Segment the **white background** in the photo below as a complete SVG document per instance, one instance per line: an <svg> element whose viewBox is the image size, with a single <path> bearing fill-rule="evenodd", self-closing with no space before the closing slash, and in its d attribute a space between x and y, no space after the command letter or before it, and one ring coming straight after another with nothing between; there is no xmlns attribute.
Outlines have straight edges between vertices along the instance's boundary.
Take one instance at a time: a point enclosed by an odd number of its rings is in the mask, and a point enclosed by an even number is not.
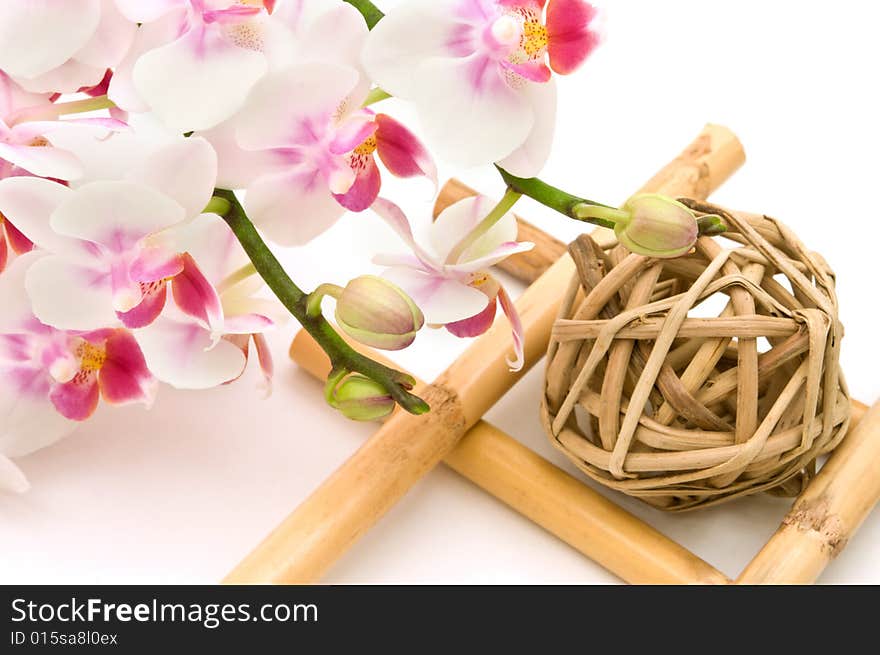
<svg viewBox="0 0 880 655"><path fill-rule="evenodd" d="M560 81L558 136L544 179L604 203L620 202L692 139L706 121L722 123L739 133L750 162L713 197L725 205L772 214L794 226L808 245L822 252L837 272L845 335L842 361L854 396L870 403L878 398L876 258L880 140L877 81L879 11L875 2L606 1L608 40L578 75ZM25 496L0 496L0 582L215 582L358 447L374 428L346 421L321 402L320 385L287 361L286 348L296 328L291 324L273 336L278 375L273 396L261 399L254 370L232 387L198 393L163 390L152 412L139 407L105 409L64 442L18 461L34 486ZM430 474L332 569L327 583L613 583L617 578L442 466ZM760 495L688 515L665 515L617 494L615 500L734 577L777 527L788 502ZM376 271L368 262L372 252L399 248L393 236L370 214L350 216L309 247L282 253L292 275L306 287ZM574 469L549 446L539 427L540 372L535 370L490 411L487 418L567 470ZM876 511L820 580L826 583L880 583L880 513ZM424 378L437 374L466 344L444 333L426 333L399 360ZM525 200L517 211L560 237L571 238L578 228ZM430 200L427 188L409 182L385 187L410 211L426 214ZM489 194L502 190L491 170L459 171L441 165L441 177L456 175ZM387 110L408 117L392 100Z"/></svg>

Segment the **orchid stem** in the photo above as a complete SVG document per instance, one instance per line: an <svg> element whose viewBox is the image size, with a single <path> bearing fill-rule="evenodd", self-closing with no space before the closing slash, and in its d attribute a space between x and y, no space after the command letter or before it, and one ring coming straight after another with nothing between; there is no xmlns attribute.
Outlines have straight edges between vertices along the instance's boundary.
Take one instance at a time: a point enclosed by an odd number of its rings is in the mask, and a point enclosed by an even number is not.
<svg viewBox="0 0 880 655"><path fill-rule="evenodd" d="M309 295L306 308L309 315L314 317L322 314L321 303L324 297L328 295L338 299L344 290L338 285L327 283L320 285Z"/></svg>
<svg viewBox="0 0 880 655"><path fill-rule="evenodd" d="M416 384L411 376L381 364L357 352L341 337L321 314L314 316L309 315L307 307L309 296L296 285L265 243L232 191L224 189L215 189L214 195L228 201L230 209L223 217L232 230L259 274L279 300L317 342L329 357L334 371L342 370L360 373L380 384L398 404L412 414L422 414L430 410L426 402L408 391Z"/></svg>
<svg viewBox="0 0 880 655"><path fill-rule="evenodd" d="M371 29L384 17L384 13L368 0L344 0L349 4L355 7L362 15L369 29Z"/></svg>
<svg viewBox="0 0 880 655"><path fill-rule="evenodd" d="M480 223L455 245L444 262L448 265L456 264L462 256L472 245L489 231L513 206L522 196L522 193L509 187L502 198Z"/></svg>

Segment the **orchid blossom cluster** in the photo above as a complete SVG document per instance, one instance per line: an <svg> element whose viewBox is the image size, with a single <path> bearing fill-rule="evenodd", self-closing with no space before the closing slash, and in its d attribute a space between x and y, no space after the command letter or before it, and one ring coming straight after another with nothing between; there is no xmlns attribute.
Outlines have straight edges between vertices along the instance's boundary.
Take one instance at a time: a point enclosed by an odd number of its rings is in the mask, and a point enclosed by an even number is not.
<svg viewBox="0 0 880 655"><path fill-rule="evenodd" d="M533 246L517 241L517 224L509 209L525 194L572 218L615 227L623 244L662 257L688 251L697 235L694 216L657 198L615 209L565 193L536 179L553 143L557 76L573 73L599 43L594 7L582 0L407 0L385 16L367 0L4 0L0 5L0 488L23 490L28 483L12 461L68 434L101 404L152 403L160 386L202 390L239 379L253 353L270 385L273 366L265 335L291 314L318 340L332 361L326 399L353 419L378 419L398 405L417 414L429 408L410 391L415 381L354 351L323 316L322 297L335 297L337 328L363 344L392 350L409 346L422 326L443 327L455 337L475 337L492 327L499 305L511 328L511 369L523 366L523 330L514 304L490 267ZM408 253L376 255L377 270L340 286L330 282L307 294L292 281L268 247L304 246L348 211L389 225ZM499 204L481 196L454 203L432 223L412 220L381 192L383 175L439 181L433 154L448 165L496 165L509 189ZM414 106L419 122L411 126L375 106L392 95Z"/></svg>

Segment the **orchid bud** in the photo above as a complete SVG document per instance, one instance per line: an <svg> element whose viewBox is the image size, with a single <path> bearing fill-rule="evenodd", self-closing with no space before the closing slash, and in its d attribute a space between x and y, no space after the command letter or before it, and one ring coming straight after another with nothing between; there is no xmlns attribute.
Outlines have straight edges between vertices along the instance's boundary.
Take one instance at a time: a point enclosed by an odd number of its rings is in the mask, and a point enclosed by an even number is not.
<svg viewBox="0 0 880 655"><path fill-rule="evenodd" d="M408 347L414 340L417 332L424 325L424 318L420 310L404 291L384 278L373 276L361 276L349 282L337 297L336 319L341 329L358 342L377 348L388 350L398 350Z"/></svg>
<svg viewBox="0 0 880 655"><path fill-rule="evenodd" d="M619 242L632 252L656 258L673 258L689 252L696 242L699 232L697 221L693 213L684 205L670 198L657 194L641 194L631 197L621 208L628 216L616 224L614 230Z"/></svg>
<svg viewBox="0 0 880 655"><path fill-rule="evenodd" d="M373 421L383 418L392 412L396 404L394 400L380 384L371 379L361 375L355 374L346 378L336 389L331 403L344 415L349 419L361 421Z"/></svg>

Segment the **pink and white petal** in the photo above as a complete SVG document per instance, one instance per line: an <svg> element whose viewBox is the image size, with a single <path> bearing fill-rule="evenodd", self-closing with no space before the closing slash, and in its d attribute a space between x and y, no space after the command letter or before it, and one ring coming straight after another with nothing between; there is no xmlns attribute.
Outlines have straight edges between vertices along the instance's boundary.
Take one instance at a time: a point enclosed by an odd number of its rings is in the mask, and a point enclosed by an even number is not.
<svg viewBox="0 0 880 655"><path fill-rule="evenodd" d="M6 234L6 238L12 251L17 254L23 254L29 252L34 249L34 244L26 237L7 219L3 222Z"/></svg>
<svg viewBox="0 0 880 655"><path fill-rule="evenodd" d="M6 143L0 143L0 158L5 160L23 169L36 176L53 178L61 180L71 180L80 177L84 171L84 167L77 157L71 152L58 148L43 146L11 145Z"/></svg>
<svg viewBox="0 0 880 655"><path fill-rule="evenodd" d="M8 248L5 233L0 229L0 273L5 271L8 260Z"/></svg>
<svg viewBox="0 0 880 655"><path fill-rule="evenodd" d="M225 334L259 334L271 329L275 326L274 321L269 317L259 314L243 314L226 318L223 329Z"/></svg>
<svg viewBox="0 0 880 655"><path fill-rule="evenodd" d="M496 202L485 196L481 195L463 199L454 203L442 211L432 225L430 231L431 243L441 261L445 261L449 253L466 235L470 233L495 206ZM478 260L491 254L503 244L516 241L518 230L515 216L509 211L465 251L460 259L462 263Z"/></svg>
<svg viewBox="0 0 880 655"><path fill-rule="evenodd" d="M455 13L456 3L448 0L412 0L401 4L383 18L368 35L363 50L362 59L365 69L376 84L393 95L406 99L414 99L421 94L423 86L424 64L432 59L454 56L454 41L461 24Z"/></svg>
<svg viewBox="0 0 880 655"><path fill-rule="evenodd" d="M121 13L130 21L137 23L148 23L153 21L173 10L181 8L187 4L187 0L115 0L116 5Z"/></svg>
<svg viewBox="0 0 880 655"><path fill-rule="evenodd" d="M254 85L267 72L267 61L262 53L237 47L225 40L218 26L192 29L176 41L147 52L139 58L133 69L135 90L166 125L182 132L186 131L208 129L224 121L241 108Z"/></svg>
<svg viewBox="0 0 880 655"><path fill-rule="evenodd" d="M186 219L200 215L212 196L217 176L217 156L209 142L203 138L194 136L189 138L182 138L165 145L149 155L142 164L127 176L131 181L146 185L173 199L184 208Z"/></svg>
<svg viewBox="0 0 880 655"><path fill-rule="evenodd" d="M43 323L64 330L89 330L118 324L118 319L113 308L110 280L107 274L82 267L60 256L48 255L35 260L26 273L25 287L31 300L34 315Z"/></svg>
<svg viewBox="0 0 880 655"><path fill-rule="evenodd" d="M244 201L245 209L250 217L269 239L282 246L295 246L307 243L328 229L345 213L345 209L336 201L319 173L306 171L262 176L249 186Z"/></svg>
<svg viewBox="0 0 880 655"><path fill-rule="evenodd" d="M506 61L500 63L506 69L527 80L538 83L546 83L551 79L552 73L549 67L542 61L533 60L523 63L516 64Z"/></svg>
<svg viewBox="0 0 880 655"><path fill-rule="evenodd" d="M144 355L148 368L157 379L181 389L203 389L216 387L240 376L246 363L245 357L240 349L225 339L214 342L211 333L194 322L181 322L161 317L150 326L137 332L136 337Z"/></svg>
<svg viewBox="0 0 880 655"><path fill-rule="evenodd" d="M31 0L4 0L0 5L0 69L13 76L31 78L42 74L63 64L87 43L97 29L101 15L100 0L45 0L37 4Z"/></svg>
<svg viewBox="0 0 880 655"><path fill-rule="evenodd" d="M215 288L205 276L195 261L189 253L184 253L182 257L183 269L172 281L172 294L178 308L187 315L198 320L213 333L217 332L223 322L223 312L219 296Z"/></svg>
<svg viewBox="0 0 880 655"><path fill-rule="evenodd" d="M48 398L48 384L45 380L46 372L36 369L33 374L41 379L41 383L32 387L39 387L39 391L32 393L22 393L11 385L8 379L0 380L0 452L10 457L22 457L51 444L68 435L75 429L77 424L58 413Z"/></svg>
<svg viewBox="0 0 880 655"><path fill-rule="evenodd" d="M199 217L197 221L187 223L174 230L174 250L181 252L188 252L195 261L206 278L214 285L219 285L227 275L247 264L249 260L226 222L217 215L207 214Z"/></svg>
<svg viewBox="0 0 880 655"><path fill-rule="evenodd" d="M272 393L272 385L274 374L274 362L268 342L263 334L256 333L252 335L258 359L263 376L266 397Z"/></svg>
<svg viewBox="0 0 880 655"><path fill-rule="evenodd" d="M0 180L0 212L30 241L40 247L52 252L69 254L81 252L81 245L75 240L57 234L50 226L50 216L62 204L73 196L74 192L66 186L46 179L28 176L21 176Z"/></svg>
<svg viewBox="0 0 880 655"><path fill-rule="evenodd" d="M14 334L21 331L33 318L31 301L25 290L25 280L27 272L32 264L46 254L41 252L30 252L13 259L0 278L0 305L3 309L0 313L0 334L7 333ZM0 242L3 242L2 234L0 234ZM4 375L0 375L1 381Z"/></svg>
<svg viewBox="0 0 880 655"><path fill-rule="evenodd" d="M92 181L121 179L140 164L156 147L157 138L149 138L140 130L136 133L128 131L110 131L105 126L64 121L63 127L53 131L49 137L54 146L72 152L82 164L84 171L83 176L77 179L75 186L80 186Z"/></svg>
<svg viewBox="0 0 880 655"><path fill-rule="evenodd" d="M26 477L19 467L14 464L14 462L3 454L0 454L0 491L16 493L26 493L30 488L30 484Z"/></svg>
<svg viewBox="0 0 880 655"><path fill-rule="evenodd" d="M282 170L287 164L273 150L245 150L239 145L236 134L237 116L216 127L198 134L210 143L217 155L217 174L216 185L221 188L232 189L243 189L260 176Z"/></svg>
<svg viewBox="0 0 880 655"><path fill-rule="evenodd" d="M374 116L364 111L350 117L337 126L335 134L328 147L329 151L334 154L341 155L350 152L369 138L377 131L378 125L374 120Z"/></svg>
<svg viewBox="0 0 880 655"><path fill-rule="evenodd" d="M596 17L597 9L583 0L550 0L546 15L546 24L548 35L548 56L550 65L556 73L565 75L574 72L600 43L599 32L590 29L590 24Z"/></svg>
<svg viewBox="0 0 880 655"><path fill-rule="evenodd" d="M382 253L374 256L371 261L378 266L391 267L401 267L410 268L418 270L424 270L424 266L421 260L414 255L406 254Z"/></svg>
<svg viewBox="0 0 880 655"><path fill-rule="evenodd" d="M340 205L353 212L361 212L369 208L377 198L381 187L381 175L373 157L368 155L364 160L363 167L358 170L353 184L345 194L334 194L334 197Z"/></svg>
<svg viewBox="0 0 880 655"><path fill-rule="evenodd" d="M130 263L129 274L132 280L141 283L148 283L171 278L183 271L184 264L182 256L178 253L157 247L149 247L142 250L136 259Z"/></svg>
<svg viewBox="0 0 880 655"><path fill-rule="evenodd" d="M535 121L531 131L523 144L497 164L517 177L534 177L540 172L549 157L552 147L555 129L557 97L555 81L551 80L545 84L528 84L522 91L532 105Z"/></svg>
<svg viewBox="0 0 880 655"><path fill-rule="evenodd" d="M422 248L414 238L410 222L402 210L394 203L384 198L377 198L370 208L390 226L413 252L424 268L431 270L440 270L440 265L435 256Z"/></svg>
<svg viewBox="0 0 880 655"><path fill-rule="evenodd" d="M434 59L421 66L420 82L416 87L414 99L422 122L427 143L440 158L464 166L476 166L500 160L520 146L525 141L533 126L534 118L532 106L519 90L512 89L502 78L498 65L487 58L475 55L465 59Z"/></svg>
<svg viewBox="0 0 880 655"><path fill-rule="evenodd" d="M359 76L356 70L350 67L322 62L310 62L289 67L281 72L268 75L254 87L241 113L242 118L238 123L236 131L238 142L244 149L257 150L312 141L316 138L308 121L311 117L328 117L336 111L358 82Z"/></svg>
<svg viewBox="0 0 880 655"><path fill-rule="evenodd" d="M136 329L145 327L157 319L161 314L167 300L167 283L163 280L140 285L141 297L140 303L132 309L126 312L117 312L118 317L124 326L130 329Z"/></svg>
<svg viewBox="0 0 880 655"><path fill-rule="evenodd" d="M495 250L484 256L474 259L466 259L463 264L448 265L445 270L463 273L471 273L480 271L496 264L510 256L516 254L529 251L534 248L534 244L529 242L506 242L497 247Z"/></svg>
<svg viewBox="0 0 880 655"><path fill-rule="evenodd" d="M425 175L437 186L437 172L436 165L425 147L411 131L402 124L385 114L376 114L375 121L378 127L376 131L377 153L382 162L393 175L404 178L420 175Z"/></svg>
<svg viewBox="0 0 880 655"><path fill-rule="evenodd" d="M106 69L115 67L123 58L132 45L137 28L136 21L131 21L120 12L114 0L101 0L101 17L96 30L86 45L75 53L75 60L90 66Z"/></svg>
<svg viewBox="0 0 880 655"><path fill-rule="evenodd" d="M413 300L423 313L427 324L445 324L470 317L484 310L489 300L486 295L460 281L436 276L406 268L391 268L381 274L405 291Z"/></svg>
<svg viewBox="0 0 880 655"><path fill-rule="evenodd" d="M72 380L63 384L55 384L49 394L49 399L60 414L73 421L83 421L88 419L97 408L100 396L96 371L80 371Z"/></svg>
<svg viewBox="0 0 880 655"><path fill-rule="evenodd" d="M512 372L521 370L525 363L524 354L524 342L525 336L523 326L518 312L514 303L502 286L498 293L498 299L501 306L502 310L507 317L510 324L514 348L514 358L506 360Z"/></svg>
<svg viewBox="0 0 880 655"><path fill-rule="evenodd" d="M497 305L496 299L492 298L484 310L473 316L463 320L447 323L445 326L448 331L455 336L461 338L467 338L479 336L486 332L493 325L495 318Z"/></svg>
<svg viewBox="0 0 880 655"><path fill-rule="evenodd" d="M281 3L273 13L273 18L281 22L292 32L296 49L294 60L301 61L307 60L324 61L360 68L360 54L369 31L363 18L354 7L339 0L295 0Z"/></svg>
<svg viewBox="0 0 880 655"><path fill-rule="evenodd" d="M145 185L127 181L97 181L80 187L55 209L50 220L51 227L59 234L86 240L105 246L112 252L124 252L145 237L163 230L184 220L185 213L181 205L165 195Z"/></svg>
<svg viewBox="0 0 880 655"><path fill-rule="evenodd" d="M20 85L27 90L36 93L76 93L80 88L96 86L101 81L106 72L106 68L90 66L75 59L70 59L61 65L33 78L16 78Z"/></svg>
<svg viewBox="0 0 880 655"><path fill-rule="evenodd" d="M156 382L147 367L143 353L133 335L126 330L116 330L105 343L106 359L98 374L98 381L102 398L112 404L123 404L140 402L150 405L155 397Z"/></svg>

